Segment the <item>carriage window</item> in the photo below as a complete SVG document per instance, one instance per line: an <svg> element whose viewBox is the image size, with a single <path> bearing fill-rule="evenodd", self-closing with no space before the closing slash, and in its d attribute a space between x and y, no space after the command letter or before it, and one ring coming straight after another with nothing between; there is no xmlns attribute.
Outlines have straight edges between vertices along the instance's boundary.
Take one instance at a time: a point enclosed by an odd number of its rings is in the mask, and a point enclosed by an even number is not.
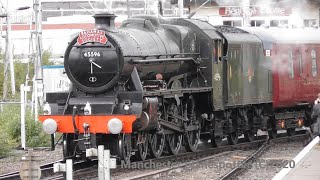
<svg viewBox="0 0 320 180"><path fill-rule="evenodd" d="M300 51L299 50L298 56L299 66L299 71L301 77L303 72L303 68L302 55Z"/></svg>
<svg viewBox="0 0 320 180"><path fill-rule="evenodd" d="M289 55L288 64L288 68L289 78L293 78L294 76L294 72L293 61L293 57L292 50L289 50Z"/></svg>
<svg viewBox="0 0 320 180"><path fill-rule="evenodd" d="M263 24L265 24L265 21L263 20L251 20L251 26L254 27L259 27Z"/></svg>
<svg viewBox="0 0 320 180"><path fill-rule="evenodd" d="M312 75L313 77L317 76L317 71L316 56L316 52L313 48L311 52L312 64Z"/></svg>
<svg viewBox="0 0 320 180"><path fill-rule="evenodd" d="M233 21L223 21L223 25L232 26L242 26L242 21L240 20L235 20Z"/></svg>

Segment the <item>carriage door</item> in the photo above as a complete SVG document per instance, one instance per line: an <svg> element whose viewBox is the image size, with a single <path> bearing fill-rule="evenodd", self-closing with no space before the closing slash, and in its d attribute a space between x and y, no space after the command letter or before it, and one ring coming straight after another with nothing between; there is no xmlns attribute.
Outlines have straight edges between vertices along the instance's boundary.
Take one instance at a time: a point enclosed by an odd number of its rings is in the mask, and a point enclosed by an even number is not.
<svg viewBox="0 0 320 180"><path fill-rule="evenodd" d="M304 83L305 85L307 80L306 71L306 65L302 56L303 49L300 48L295 51L296 62L297 66L297 79L299 80L295 82L299 82L295 85L297 85L296 92L295 97L296 95L296 99L300 99L302 94L305 98L307 93L308 95L309 88L304 86Z"/></svg>
<svg viewBox="0 0 320 180"><path fill-rule="evenodd" d="M223 73L222 68L223 60L222 55L223 57L223 44L221 40L216 40L211 44L213 44L212 61L213 66L212 69L212 78L213 92L212 90L213 96L212 94L213 100L213 105L215 109L216 110L223 109L223 93L222 95L223 89L222 85L223 81Z"/></svg>
<svg viewBox="0 0 320 180"><path fill-rule="evenodd" d="M247 79L243 79L249 77L243 75L243 57L243 51L241 46L240 45L236 45L232 44L234 45L229 45L228 53L228 60L225 67L224 66L225 76L225 85L224 89L225 99L226 104L231 105L235 105L243 102L243 98L244 91L243 86L243 82Z"/></svg>

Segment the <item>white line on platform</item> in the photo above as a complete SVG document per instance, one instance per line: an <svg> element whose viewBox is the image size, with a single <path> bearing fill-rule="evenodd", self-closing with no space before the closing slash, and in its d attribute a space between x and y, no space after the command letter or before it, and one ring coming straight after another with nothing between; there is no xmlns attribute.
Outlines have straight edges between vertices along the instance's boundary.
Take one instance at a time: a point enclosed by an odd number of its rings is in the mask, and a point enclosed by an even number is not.
<svg viewBox="0 0 320 180"><path fill-rule="evenodd" d="M295 165L297 165L301 159L305 157L310 151L319 141L319 136L318 136L315 138L302 150L293 160L295 163ZM287 168L283 168L279 173L274 176L272 180L281 180L294 168L288 168L291 166L288 164L284 167L289 167Z"/></svg>

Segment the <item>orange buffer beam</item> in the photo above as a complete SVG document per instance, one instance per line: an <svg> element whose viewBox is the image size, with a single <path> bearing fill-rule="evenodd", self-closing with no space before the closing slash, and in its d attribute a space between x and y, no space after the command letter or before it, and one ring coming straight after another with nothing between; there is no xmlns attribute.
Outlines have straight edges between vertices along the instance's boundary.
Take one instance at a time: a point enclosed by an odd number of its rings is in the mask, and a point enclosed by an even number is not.
<svg viewBox="0 0 320 180"><path fill-rule="evenodd" d="M113 118L116 118L122 121L123 125L122 133L132 133L132 125L135 120L136 120L136 116L134 115L78 115L80 116L75 116L76 127L78 128L79 132L80 133L84 133L84 131L83 124L86 123L90 125L90 133L97 134L95 133L100 133L109 134L110 132L108 129L107 125L109 121ZM71 115L43 115L39 117L39 121L43 122L47 119L51 119L55 120L58 126L57 128L57 132L66 133L73 133L75 132Z"/></svg>

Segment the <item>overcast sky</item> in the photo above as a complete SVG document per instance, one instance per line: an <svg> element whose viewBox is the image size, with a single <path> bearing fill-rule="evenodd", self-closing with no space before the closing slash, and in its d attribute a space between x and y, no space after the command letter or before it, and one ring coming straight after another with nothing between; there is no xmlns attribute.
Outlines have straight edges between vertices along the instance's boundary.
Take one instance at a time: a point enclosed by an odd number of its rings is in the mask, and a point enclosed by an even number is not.
<svg viewBox="0 0 320 180"><path fill-rule="evenodd" d="M9 3L9 10L13 11L14 10L20 7L28 6L32 7L33 0L4 0L0 0L6 8L7 2L8 1Z"/></svg>

